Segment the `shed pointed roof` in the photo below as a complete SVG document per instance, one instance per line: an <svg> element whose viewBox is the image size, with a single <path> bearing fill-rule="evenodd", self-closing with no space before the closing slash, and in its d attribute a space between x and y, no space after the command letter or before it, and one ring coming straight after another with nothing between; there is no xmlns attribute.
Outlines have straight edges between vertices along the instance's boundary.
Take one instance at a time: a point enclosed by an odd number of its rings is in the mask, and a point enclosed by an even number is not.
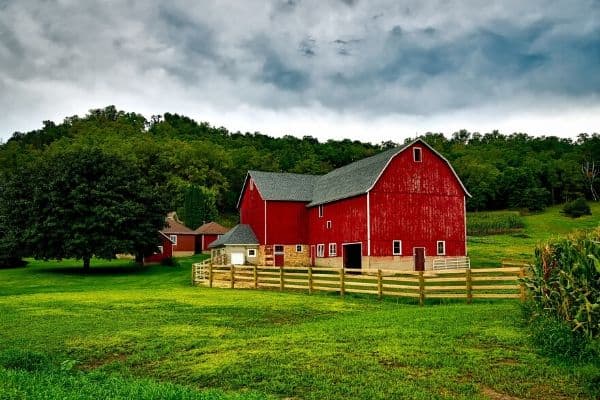
<svg viewBox="0 0 600 400"><path fill-rule="evenodd" d="M229 231L216 240L209 244L208 248L213 248L228 245L258 245L259 242L250 225L244 224L238 224Z"/></svg>
<svg viewBox="0 0 600 400"><path fill-rule="evenodd" d="M159 232L166 234L194 234L194 231L181 223L175 220L171 217L166 218L166 226Z"/></svg>

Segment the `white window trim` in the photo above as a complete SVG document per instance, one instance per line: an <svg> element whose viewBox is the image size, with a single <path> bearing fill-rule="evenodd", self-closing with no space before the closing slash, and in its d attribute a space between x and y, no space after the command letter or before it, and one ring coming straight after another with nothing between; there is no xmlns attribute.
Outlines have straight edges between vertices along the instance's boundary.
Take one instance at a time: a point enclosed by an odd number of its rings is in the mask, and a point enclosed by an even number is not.
<svg viewBox="0 0 600 400"><path fill-rule="evenodd" d="M301 245L296 245L296 252L302 252L303 250L303 246Z"/></svg>
<svg viewBox="0 0 600 400"><path fill-rule="evenodd" d="M158 246L158 254L163 254L164 250L164 248L161 244L161 246Z"/></svg>
<svg viewBox="0 0 600 400"><path fill-rule="evenodd" d="M324 244L317 244L316 255L316 257L321 258L325 257L324 256L324 251L325 249Z"/></svg>
<svg viewBox="0 0 600 400"><path fill-rule="evenodd" d="M170 239L173 245L177 245L177 235L170 235Z"/></svg>
<svg viewBox="0 0 600 400"><path fill-rule="evenodd" d="M402 255L402 240L393 240L392 243L392 249L393 255ZM399 243L399 252L396 252L395 249L395 244L398 243Z"/></svg>
<svg viewBox="0 0 600 400"><path fill-rule="evenodd" d="M423 156L423 152L421 147L414 147L413 150L413 161L416 162L422 162ZM416 155L417 149L420 155L420 160L417 161L416 159Z"/></svg>
<svg viewBox="0 0 600 400"><path fill-rule="evenodd" d="M247 257L256 257L256 249L247 249ZM251 254L251 252L253 253L255 254Z"/></svg>
<svg viewBox="0 0 600 400"><path fill-rule="evenodd" d="M329 243L329 254L328 252L329 257L333 257L337 256L337 243Z"/></svg>
<svg viewBox="0 0 600 400"><path fill-rule="evenodd" d="M437 255L446 255L446 242L444 241L437 241L436 246L436 251ZM440 252L439 249L440 242L443 246L443 252Z"/></svg>
<svg viewBox="0 0 600 400"><path fill-rule="evenodd" d="M332 222L333 221L329 220L327 221L326 222L326 228L328 229L332 229Z"/></svg>
<svg viewBox="0 0 600 400"><path fill-rule="evenodd" d="M324 205L319 205L318 208L318 216L319 218L323 218L324 213L323 206Z"/></svg>

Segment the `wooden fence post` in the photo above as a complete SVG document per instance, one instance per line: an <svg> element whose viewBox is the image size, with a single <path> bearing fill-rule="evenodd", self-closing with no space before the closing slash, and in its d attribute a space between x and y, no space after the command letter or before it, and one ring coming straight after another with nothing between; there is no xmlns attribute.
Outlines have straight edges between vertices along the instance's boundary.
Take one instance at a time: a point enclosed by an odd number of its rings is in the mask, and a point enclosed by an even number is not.
<svg viewBox="0 0 600 400"><path fill-rule="evenodd" d="M196 281L195 277L196 273L196 264L192 264L191 281L192 286L195 286L195 281Z"/></svg>
<svg viewBox="0 0 600 400"><path fill-rule="evenodd" d="M345 293L345 289L344 274L344 269L343 267L339 270L340 278L340 295L343 297Z"/></svg>
<svg viewBox="0 0 600 400"><path fill-rule="evenodd" d="M254 265L253 272L254 284L254 288L257 289L258 289L258 276L257 265Z"/></svg>
<svg viewBox="0 0 600 400"><path fill-rule="evenodd" d="M212 259L209 265L209 287L212 288L213 286L213 266Z"/></svg>
<svg viewBox="0 0 600 400"><path fill-rule="evenodd" d="M283 291L284 289L284 271L283 266L280 266L280 291Z"/></svg>
<svg viewBox="0 0 600 400"><path fill-rule="evenodd" d="M523 302L526 300L526 289L525 284L521 279L520 282L520 301ZM520 269L519 274L519 278L522 279L525 277L525 266L521 266Z"/></svg>
<svg viewBox="0 0 600 400"><path fill-rule="evenodd" d="M419 271L419 305L422 306L424 305L425 295L424 273L423 271Z"/></svg>
<svg viewBox="0 0 600 400"><path fill-rule="evenodd" d="M468 269L466 271L466 281L467 299L467 303L470 304L472 303L472 282L471 271L472 270Z"/></svg>
<svg viewBox="0 0 600 400"><path fill-rule="evenodd" d="M379 299L381 299L383 295L382 278L382 273L381 269L378 269L377 274L378 295Z"/></svg>
<svg viewBox="0 0 600 400"><path fill-rule="evenodd" d="M235 268L233 264L231 266L231 282L230 287L233 289L235 285Z"/></svg>
<svg viewBox="0 0 600 400"><path fill-rule="evenodd" d="M308 280L309 294L312 294L313 292L313 283L312 270L312 266L309 266L308 269Z"/></svg>

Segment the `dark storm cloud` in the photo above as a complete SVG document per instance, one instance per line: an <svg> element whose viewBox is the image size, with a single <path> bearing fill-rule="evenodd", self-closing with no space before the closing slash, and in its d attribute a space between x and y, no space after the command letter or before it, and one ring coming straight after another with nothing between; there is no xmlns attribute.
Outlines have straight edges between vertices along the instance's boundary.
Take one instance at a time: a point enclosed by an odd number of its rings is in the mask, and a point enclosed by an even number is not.
<svg viewBox="0 0 600 400"><path fill-rule="evenodd" d="M508 1L498 4L475 1L373 1L341 0L333 2L310 0L236 1L203 3L181 0L167 3L156 1L137 2L23 1L0 0L0 84L3 88L0 105L11 110L11 118L18 120L19 116L45 112L68 103L71 108L103 105L97 102L118 102L154 107L176 104L227 110L242 107L278 111L316 105L334 113L382 117L393 114L430 115L484 106L493 107L510 102L517 109L542 97L547 104L599 104L600 83L600 3L593 1ZM13 125L0 126L3 135Z"/></svg>

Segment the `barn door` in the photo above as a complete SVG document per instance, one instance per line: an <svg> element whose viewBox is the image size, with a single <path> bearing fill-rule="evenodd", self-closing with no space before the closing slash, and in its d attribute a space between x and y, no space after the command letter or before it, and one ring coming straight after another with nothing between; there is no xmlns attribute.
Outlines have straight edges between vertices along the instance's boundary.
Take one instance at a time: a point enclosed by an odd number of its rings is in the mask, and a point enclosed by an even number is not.
<svg viewBox="0 0 600 400"><path fill-rule="evenodd" d="M284 246L282 245L275 245L274 248L274 254L275 266L283 266L284 264Z"/></svg>
<svg viewBox="0 0 600 400"><path fill-rule="evenodd" d="M421 247L416 247L413 249L414 257L414 267L415 271L424 271L425 269L425 248Z"/></svg>

